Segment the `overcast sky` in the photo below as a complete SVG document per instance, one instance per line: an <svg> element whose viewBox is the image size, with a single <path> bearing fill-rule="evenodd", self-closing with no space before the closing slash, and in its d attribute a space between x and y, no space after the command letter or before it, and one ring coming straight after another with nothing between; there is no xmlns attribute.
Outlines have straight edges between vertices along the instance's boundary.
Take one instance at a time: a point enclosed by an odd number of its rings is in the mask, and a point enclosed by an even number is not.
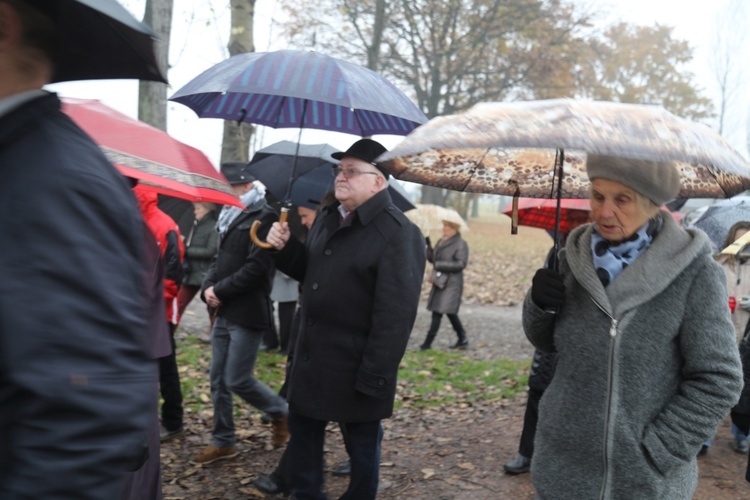
<svg viewBox="0 0 750 500"><path fill-rule="evenodd" d="M717 17L722 8L729 0L607 0L596 3L597 8L606 9L608 4L612 13L607 19L615 20L620 19L638 24L666 24L674 27L674 37L688 40L695 49L695 62L690 68L697 76L696 82L705 90L708 97L715 98L715 87L709 63ZM170 60L172 67L168 76L172 86L168 92L169 96L195 76L228 56L225 48L229 24L229 10L211 6L226 6L230 0L174 0L175 8ZM220 119L199 119L191 110L180 104L170 103L168 110L168 132L178 139L202 150L218 166L222 129ZM72 82L49 87L65 96L98 99L124 113L137 118L137 82L108 80L91 82ZM277 0L257 0L255 23L256 50L265 51L285 48L278 34L279 30L275 22L281 15ZM745 154L745 124L748 105L743 101L732 107L735 113L731 120L737 130L728 139L741 153ZM342 134L305 130L302 136L302 143L327 142L340 149L345 149L357 138ZM296 140L299 130L291 129L277 130L265 129L260 137L260 147L283 139ZM142 19L145 0L119 0L138 17ZM402 138L383 136L376 138L390 148ZM735 22L739 25L748 25L748 18L742 16Z"/></svg>

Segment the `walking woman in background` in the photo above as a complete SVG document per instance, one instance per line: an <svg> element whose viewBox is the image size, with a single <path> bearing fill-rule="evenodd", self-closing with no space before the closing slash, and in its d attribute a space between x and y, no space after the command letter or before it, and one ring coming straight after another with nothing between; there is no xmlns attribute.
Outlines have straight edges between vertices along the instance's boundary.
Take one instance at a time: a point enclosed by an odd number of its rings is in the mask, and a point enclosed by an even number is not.
<svg viewBox="0 0 750 500"><path fill-rule="evenodd" d="M434 250L430 245L429 238L427 238L427 260L433 264L433 270L429 278L432 283L432 287L428 301L427 309L432 312L432 320L426 339L419 349L424 350L430 349L433 341L439 329L442 315L446 314L457 335L457 342L449 347L455 349L465 349L468 345L467 335L458 316L463 290L463 271L468 262L469 251L467 243L463 240L459 231L460 225L451 221L443 220L443 236L436 244Z"/></svg>
<svg viewBox="0 0 750 500"><path fill-rule="evenodd" d="M195 218L191 229L185 240L185 272L183 281L178 294L178 321L190 302L199 291L205 274L210 264L211 260L217 252L217 240L218 234L216 228L217 215L214 203L193 203ZM209 338L213 322L212 316L208 334Z"/></svg>

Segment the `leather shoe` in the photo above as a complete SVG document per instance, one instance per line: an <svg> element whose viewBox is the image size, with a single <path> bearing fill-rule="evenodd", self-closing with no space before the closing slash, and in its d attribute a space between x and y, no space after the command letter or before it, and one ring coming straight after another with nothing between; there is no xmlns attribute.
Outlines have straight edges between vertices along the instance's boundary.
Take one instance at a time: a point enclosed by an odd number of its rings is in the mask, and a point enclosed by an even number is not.
<svg viewBox="0 0 750 500"><path fill-rule="evenodd" d="M345 476L351 474L351 461L347 460L334 469L331 473L335 476Z"/></svg>
<svg viewBox="0 0 750 500"><path fill-rule="evenodd" d="M531 459L519 454L514 460L508 463L504 464L504 469L507 474L515 475L524 473L529 472L530 468Z"/></svg>
<svg viewBox="0 0 750 500"><path fill-rule="evenodd" d="M285 494L287 493L286 489L283 484L278 483L270 476L265 476L253 481L253 484L258 490L267 495Z"/></svg>

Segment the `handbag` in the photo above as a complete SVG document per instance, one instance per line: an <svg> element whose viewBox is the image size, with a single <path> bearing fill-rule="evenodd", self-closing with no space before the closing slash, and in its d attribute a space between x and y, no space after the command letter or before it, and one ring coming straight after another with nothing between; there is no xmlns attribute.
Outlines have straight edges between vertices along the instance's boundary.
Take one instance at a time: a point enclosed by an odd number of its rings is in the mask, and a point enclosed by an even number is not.
<svg viewBox="0 0 750 500"><path fill-rule="evenodd" d="M444 289L447 283L448 279L448 274L437 271L433 269L430 274L428 280L436 287L440 289Z"/></svg>

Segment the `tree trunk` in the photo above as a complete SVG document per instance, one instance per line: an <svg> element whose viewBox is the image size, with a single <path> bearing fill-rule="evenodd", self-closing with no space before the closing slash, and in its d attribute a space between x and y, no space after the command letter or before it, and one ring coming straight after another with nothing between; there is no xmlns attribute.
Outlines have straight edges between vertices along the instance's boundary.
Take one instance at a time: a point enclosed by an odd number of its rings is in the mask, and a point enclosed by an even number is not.
<svg viewBox="0 0 750 500"><path fill-rule="evenodd" d="M228 45L230 57L239 54L255 51L253 29L255 0L231 0L231 32ZM222 145L221 162L232 161L249 161L249 148L250 140L254 133L256 127L247 123L238 124L232 121L225 121Z"/></svg>
<svg viewBox="0 0 750 500"><path fill-rule="evenodd" d="M473 195L472 193L471 210L471 218L478 218L479 216L479 201L481 197L481 195L474 193Z"/></svg>
<svg viewBox="0 0 750 500"><path fill-rule="evenodd" d="M147 0L145 13L143 21L152 28L159 38L156 47L156 59L163 74L167 76L173 5L173 0ZM167 131L167 85L161 82L139 81L139 92L138 115L140 120L163 131Z"/></svg>

